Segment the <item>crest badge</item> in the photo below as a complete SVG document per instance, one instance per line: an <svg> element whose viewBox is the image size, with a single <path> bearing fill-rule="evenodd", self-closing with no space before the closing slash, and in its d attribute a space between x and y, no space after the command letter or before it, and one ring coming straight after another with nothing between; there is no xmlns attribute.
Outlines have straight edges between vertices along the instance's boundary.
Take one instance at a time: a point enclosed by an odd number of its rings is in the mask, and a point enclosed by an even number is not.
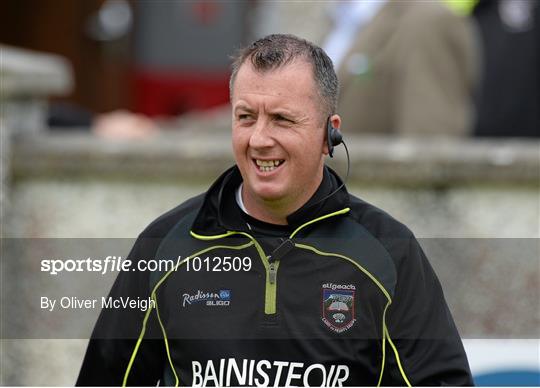
<svg viewBox="0 0 540 388"><path fill-rule="evenodd" d="M326 283L322 285L322 320L325 325L333 331L341 333L351 328L354 324L356 320L355 313L355 293L356 289L353 284L345 285L330 283Z"/></svg>

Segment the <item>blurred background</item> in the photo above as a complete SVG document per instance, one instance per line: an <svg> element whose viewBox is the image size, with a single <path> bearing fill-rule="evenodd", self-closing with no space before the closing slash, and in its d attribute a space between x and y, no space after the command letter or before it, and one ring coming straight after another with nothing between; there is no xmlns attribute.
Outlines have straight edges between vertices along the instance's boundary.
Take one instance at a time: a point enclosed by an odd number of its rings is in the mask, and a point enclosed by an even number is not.
<svg viewBox="0 0 540 388"><path fill-rule="evenodd" d="M348 190L387 211L414 230L438 274L467 350L477 385L540 385L540 76L540 3L535 0L436 0L425 2L403 0L283 2L263 1L3 0L0 4L0 98L1 142L0 187L1 235L4 241L18 240L33 245L36 240L92 239L135 238L153 219L193 195L205 191L218 174L234 163L230 146L229 76L230 54L250 41L271 33L293 33L322 46L332 56L341 84L338 113L343 117L343 132L352 155ZM60 286L49 278L36 283L39 254L13 257L2 243L2 336L0 384L7 385L73 385L97 311L88 316L54 320L49 335L21 337L14 326L36 322L37 297L23 292L30 288L43 295ZM114 278L69 283L74 294L98 289L104 296ZM346 170L344 153L339 147L331 164L343 176ZM20 306L20 316L6 314L7 303ZM62 334L70 326L80 326L85 334Z"/></svg>

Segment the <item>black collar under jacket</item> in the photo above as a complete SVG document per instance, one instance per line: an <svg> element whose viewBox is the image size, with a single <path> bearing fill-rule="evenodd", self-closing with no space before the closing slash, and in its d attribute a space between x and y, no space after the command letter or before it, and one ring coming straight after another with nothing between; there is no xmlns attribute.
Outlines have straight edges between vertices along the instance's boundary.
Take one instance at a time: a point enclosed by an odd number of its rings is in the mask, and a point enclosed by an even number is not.
<svg viewBox="0 0 540 388"><path fill-rule="evenodd" d="M202 205L192 225L192 232L203 235L218 235L228 231L251 232L248 223L255 226L258 230L277 232L281 231L283 235L287 235L301 225L323 215L344 209L349 206L349 195L339 176L329 166L324 166L323 177L321 184L310 200L299 209L291 214L287 218L288 225L284 226L269 224L255 219L242 212L236 203L235 193L242 180L239 168L235 165L224 172L207 191Z"/></svg>

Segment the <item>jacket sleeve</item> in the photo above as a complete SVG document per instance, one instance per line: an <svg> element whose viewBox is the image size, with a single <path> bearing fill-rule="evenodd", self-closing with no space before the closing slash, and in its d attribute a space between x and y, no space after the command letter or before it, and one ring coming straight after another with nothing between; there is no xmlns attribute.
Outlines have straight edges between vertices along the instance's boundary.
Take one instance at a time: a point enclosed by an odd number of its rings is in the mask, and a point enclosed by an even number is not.
<svg viewBox="0 0 540 388"><path fill-rule="evenodd" d="M397 263L397 284L392 303L389 308L386 320L387 324L387 334L386 353L388 358L383 381L385 385L441 386L445 385L458 386L469 386L473 383L467 359L459 334L447 305L438 279L416 239L412 236L408 242L408 248L404 249L404 254Z"/></svg>
<svg viewBox="0 0 540 388"><path fill-rule="evenodd" d="M90 339L77 382L76 386L121 386L139 338L141 339L137 352L129 369L129 378L126 385L138 385L155 386L162 375L164 361L163 346L163 340L159 339L160 335L159 325L153 309L144 311L136 308L102 309ZM146 299L150 296L148 271L141 272L137 271L120 272L108 296L115 298L125 297ZM157 239L144 239L139 237L127 258L134 262L138 259L146 259L153 258L158 244ZM145 329L143 333L143 321L148 313Z"/></svg>

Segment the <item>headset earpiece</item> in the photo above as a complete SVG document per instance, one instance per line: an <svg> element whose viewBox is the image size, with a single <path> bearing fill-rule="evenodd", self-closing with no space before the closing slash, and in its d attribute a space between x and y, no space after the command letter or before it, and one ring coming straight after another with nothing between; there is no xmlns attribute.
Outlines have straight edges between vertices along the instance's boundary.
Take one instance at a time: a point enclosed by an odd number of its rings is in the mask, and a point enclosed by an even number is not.
<svg viewBox="0 0 540 388"><path fill-rule="evenodd" d="M335 128L332 126L330 118L329 118L327 122L327 140L329 156L333 158L333 153L334 147L342 143L343 137L342 139L342 135L339 130Z"/></svg>
<svg viewBox="0 0 540 388"><path fill-rule="evenodd" d="M312 207L324 201L336 193L344 187L348 179L350 170L350 158L348 148L344 140L343 139L342 135L338 129L333 127L331 123L330 116L327 123L327 133L326 137L328 146L328 152L330 157L334 157L333 156L334 147L340 144L343 144L346 153L347 161L347 170L345 178L341 184L332 192L316 202L310 205L309 207Z"/></svg>

